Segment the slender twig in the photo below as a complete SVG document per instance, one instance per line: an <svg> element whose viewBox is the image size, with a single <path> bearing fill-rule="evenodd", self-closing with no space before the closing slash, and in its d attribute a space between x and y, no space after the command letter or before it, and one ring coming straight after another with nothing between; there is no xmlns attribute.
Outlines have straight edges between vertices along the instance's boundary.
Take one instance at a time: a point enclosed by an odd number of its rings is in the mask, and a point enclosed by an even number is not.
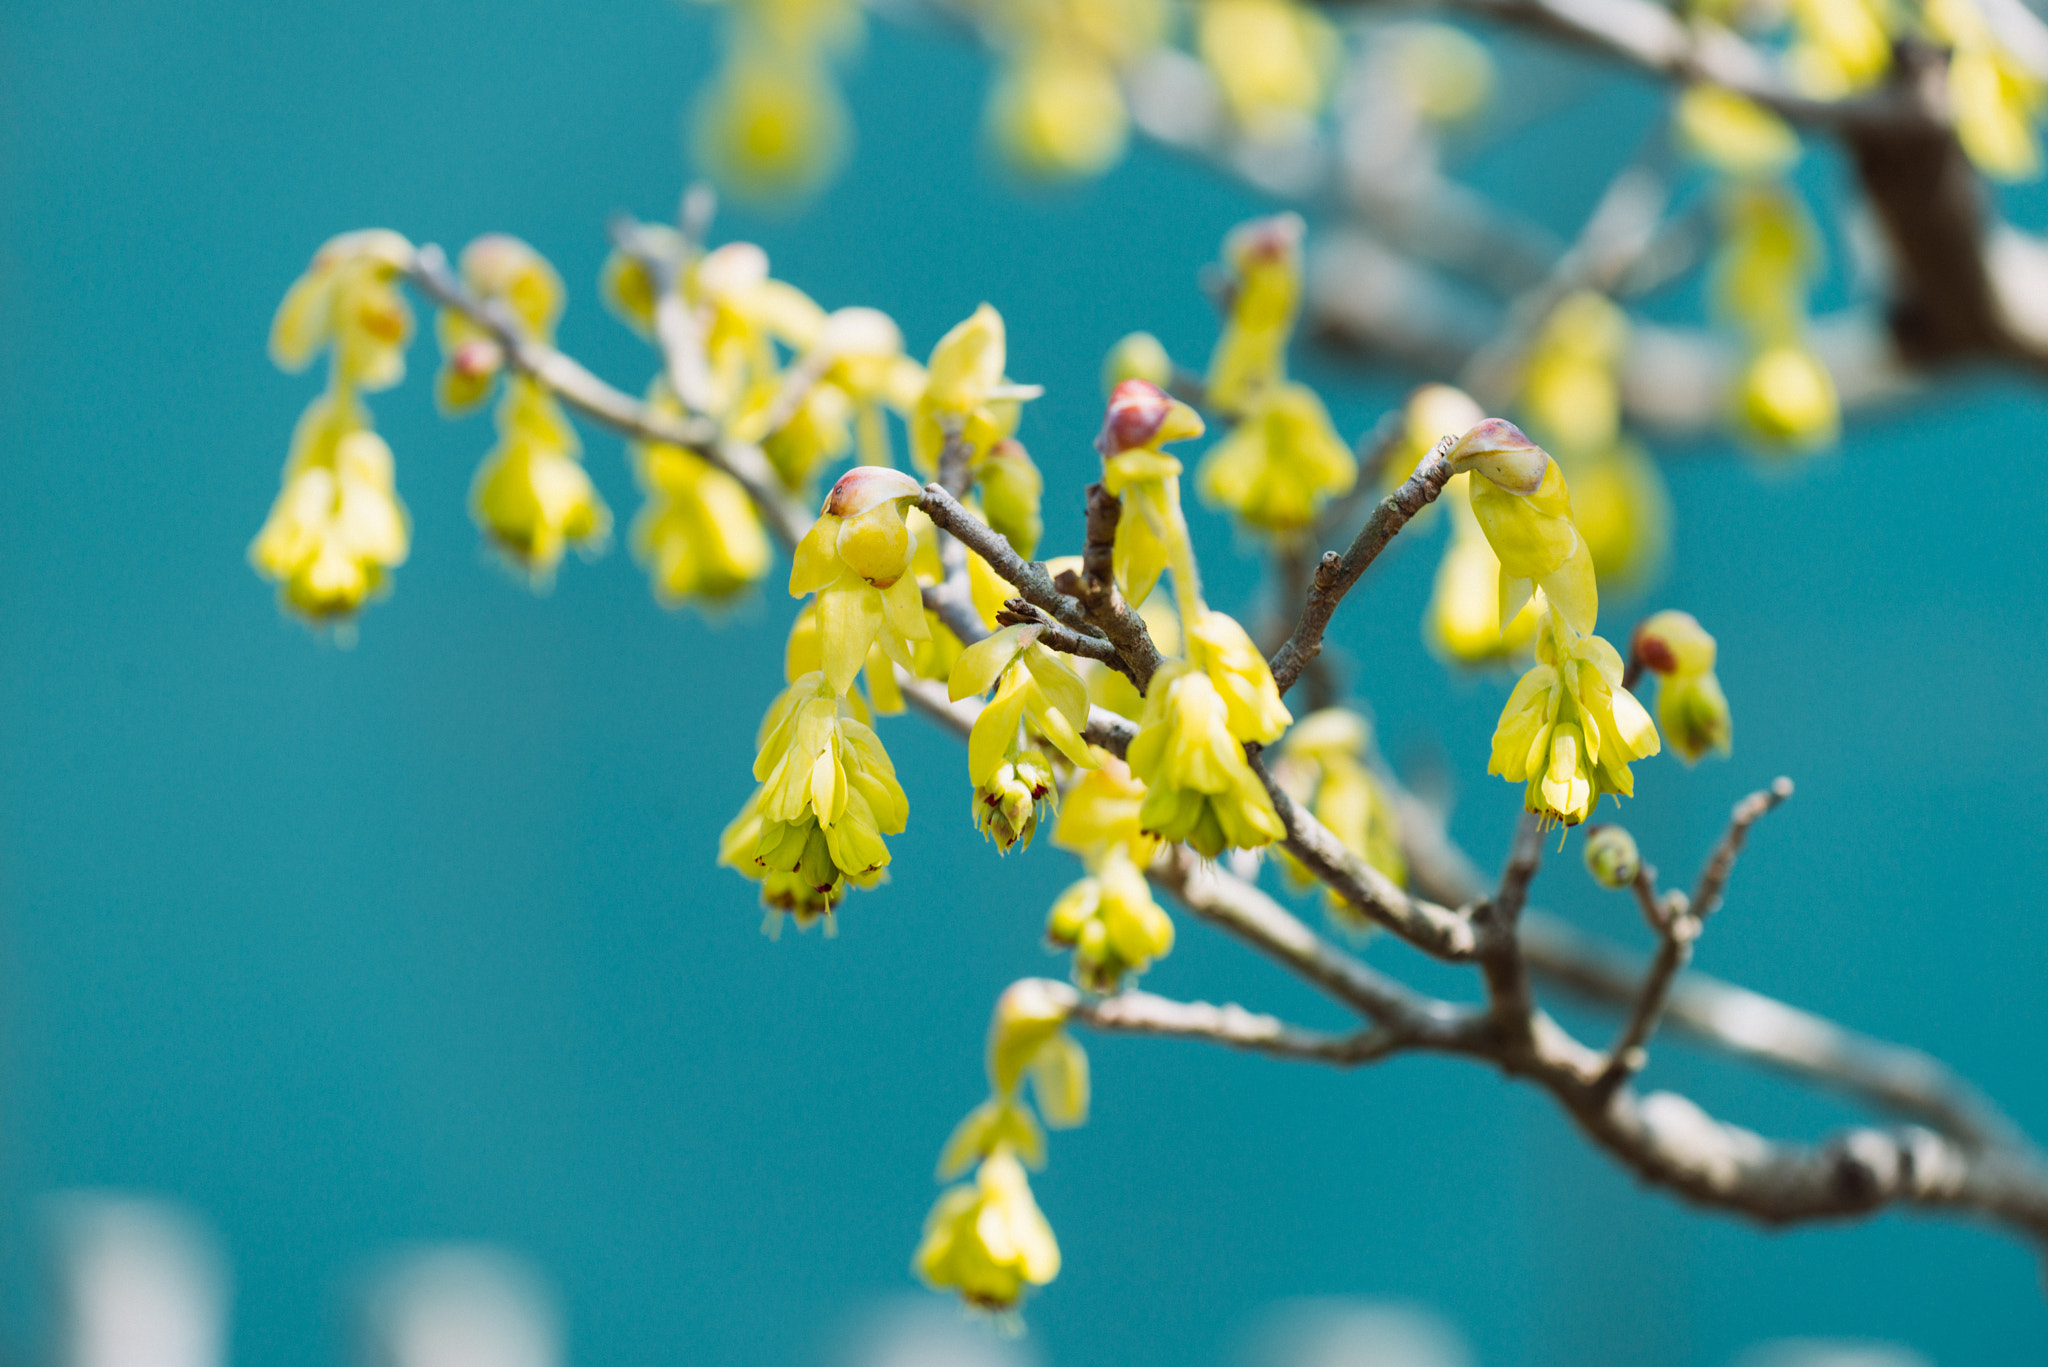
<svg viewBox="0 0 2048 1367"><path fill-rule="evenodd" d="M1595 1087L1614 1089L1642 1071L1647 1062L1647 1046L1662 1021L1674 984L1691 959L1692 946L1700 932L1702 922L1687 909L1682 892L1659 896L1653 867L1643 863L1631 885L1647 923L1658 937L1658 948L1644 974L1632 1008L1608 1055L1607 1063Z"/></svg>
<svg viewBox="0 0 2048 1367"><path fill-rule="evenodd" d="M1052 650L1093 660L1120 670L1126 669L1121 656L1110 642L1099 637L1084 635L1055 621L1043 610L1021 598L1006 600L996 619L999 626L1032 625L1042 628L1036 643Z"/></svg>
<svg viewBox="0 0 2048 1367"><path fill-rule="evenodd" d="M1287 833L1283 846L1328 888L1360 912L1430 956L1452 962L1468 960L1478 954L1478 934L1470 919L1459 912L1413 897L1349 849L1278 784L1260 754L1248 751L1249 763L1266 788Z"/></svg>
<svg viewBox="0 0 2048 1367"><path fill-rule="evenodd" d="M1520 923L1530 887L1541 866L1545 827L1535 814L1525 813L1518 825L1509 856L1494 895L1474 910L1473 921L1479 932L1478 958L1485 982L1495 1027L1511 1036L1524 1036L1532 1029L1537 1011L1520 942Z"/></svg>
<svg viewBox="0 0 2048 1367"><path fill-rule="evenodd" d="M982 558L999 576L1016 587L1025 600L1081 634L1097 634L1078 601L1058 590L1042 562L1024 560L1011 546L1005 537L969 512L947 489L935 482L927 485L919 506L939 528L957 538L969 550Z"/></svg>
<svg viewBox="0 0 2048 1367"><path fill-rule="evenodd" d="M1084 549L1081 572L1064 571L1056 582L1059 588L1079 602L1091 623L1115 645L1137 690L1143 694L1162 659L1140 614L1125 601L1116 586L1113 571L1113 545L1122 514L1122 502L1098 483L1087 487Z"/></svg>
<svg viewBox="0 0 2048 1367"><path fill-rule="evenodd" d="M1140 991L1127 991L1102 1000L1082 1002L1072 1018L1098 1031L1203 1040L1279 1058L1351 1066L1378 1061L1402 1048L1402 1035L1386 1027L1365 1028L1342 1035L1311 1030L1233 1005L1175 1001Z"/></svg>
<svg viewBox="0 0 2048 1367"><path fill-rule="evenodd" d="M1691 899L1691 914L1703 921L1719 909L1726 885L1752 826L1764 815L1792 796L1795 787L1790 779L1780 775L1768 788L1750 794L1735 805L1731 814L1730 824L1701 872Z"/></svg>
<svg viewBox="0 0 2048 1367"><path fill-rule="evenodd" d="M1276 685L1284 695L1319 652L1325 632L1339 603L1397 533L1422 508L1437 498L1451 473L1444 456L1460 434L1447 434L1400 487L1380 501L1345 553L1326 552L1315 570L1312 584L1293 633L1269 661Z"/></svg>

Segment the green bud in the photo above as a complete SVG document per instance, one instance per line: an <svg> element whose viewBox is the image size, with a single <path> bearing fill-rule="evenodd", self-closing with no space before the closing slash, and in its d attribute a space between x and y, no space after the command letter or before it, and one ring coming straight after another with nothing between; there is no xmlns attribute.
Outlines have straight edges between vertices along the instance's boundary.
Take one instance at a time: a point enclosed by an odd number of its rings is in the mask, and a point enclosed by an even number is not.
<svg viewBox="0 0 2048 1367"><path fill-rule="evenodd" d="M1105 356L1102 373L1102 382L1105 393L1112 392L1119 383L1130 379L1143 379L1164 389L1169 385L1174 370L1171 358L1162 343L1150 333L1140 331L1128 334L1117 342Z"/></svg>
<svg viewBox="0 0 2048 1367"><path fill-rule="evenodd" d="M1584 858L1587 869L1596 882L1609 889L1625 888L1634 882L1640 870L1641 862L1636 843L1628 831L1618 825L1600 825L1588 828L1584 851Z"/></svg>

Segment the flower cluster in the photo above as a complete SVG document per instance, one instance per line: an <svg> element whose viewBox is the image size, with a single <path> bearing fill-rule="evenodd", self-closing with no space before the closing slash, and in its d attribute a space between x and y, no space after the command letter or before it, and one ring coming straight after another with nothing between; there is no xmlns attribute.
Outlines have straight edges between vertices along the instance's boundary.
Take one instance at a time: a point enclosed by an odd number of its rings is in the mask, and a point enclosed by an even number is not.
<svg viewBox="0 0 2048 1367"><path fill-rule="evenodd" d="M1727 700L1715 673L1717 643L1689 613L1666 609L1640 622L1632 639L1633 658L1659 679L1657 717L1675 752L1690 766L1711 749L1725 756L1732 748L1732 720Z"/></svg>
<svg viewBox="0 0 2048 1367"><path fill-rule="evenodd" d="M1002 0L986 6L988 40L1001 56L1001 72L988 100L987 119L990 131L1012 163L1033 174L1049 177L1091 176L1112 167L1124 154L1130 122L1121 84L1122 75L1163 43L1171 14L1167 0Z"/></svg>
<svg viewBox="0 0 2048 1367"><path fill-rule="evenodd" d="M1027 1286L1044 1286L1056 1277L1061 1259L1053 1233L1032 1196L1025 1167L1044 1163L1044 1139L1024 1092L1027 1079L1047 1126L1065 1129L1083 1123L1088 1110L1089 1080L1086 1055L1063 1027L1080 1000L1072 987L1044 980L1028 979L1012 984L998 1000L989 1031L986 1061L992 1096L960 1122L942 1150L937 1176L943 1182L979 1164L973 1183L952 1187L942 1194L929 1215L912 1267L933 1288L954 1290L968 1306L998 1314L1014 1314Z"/></svg>
<svg viewBox="0 0 2048 1367"><path fill-rule="evenodd" d="M833 910L849 884L866 887L878 882L891 856L882 836L904 831L909 805L885 749L841 691L832 687L823 672L798 677L772 704L761 725L753 773L760 786L721 838L720 862L762 882L766 905L795 915L801 928Z"/></svg>
<svg viewBox="0 0 2048 1367"><path fill-rule="evenodd" d="M701 92L691 122L695 157L723 184L746 197L771 201L815 192L838 169L850 142L850 120L832 72L832 60L860 41L864 27L858 0L724 0L729 14L724 61L711 83Z"/></svg>
<svg viewBox="0 0 2048 1367"><path fill-rule="evenodd" d="M471 489L472 516L499 551L537 587L547 586L568 547L595 553L608 539L612 516L580 462L580 444L558 401L536 380L520 374L510 380L494 413L498 442L479 467ZM535 339L549 343L565 297L561 281L549 263L523 241L493 233L472 241L459 258L460 276L478 302L504 310ZM444 411L464 412L485 402L506 360L497 341L464 314L444 308L435 322L444 360L436 391Z"/></svg>
<svg viewBox="0 0 2048 1367"><path fill-rule="evenodd" d="M948 440L964 443L966 464L987 522L1026 557L1034 553L1041 531L1039 503L1043 480L1015 435L1023 402L1040 396L1041 386L1017 383L1006 377L1007 346L1005 325L999 313L986 302L938 341L931 354L922 387L909 418L912 464L929 477L938 474Z"/></svg>
<svg viewBox="0 0 2048 1367"><path fill-rule="evenodd" d="M413 319L397 283L413 261L413 247L399 235L381 229L340 234L321 247L306 272L291 286L273 321L269 353L282 370L301 372L325 352L330 358L327 389L309 405L294 430L279 495L248 553L257 571L278 583L281 604L316 624L348 619L387 584L388 572L405 561L410 545L410 521L395 492L392 453L375 431L361 395L392 387L402 379Z"/></svg>
<svg viewBox="0 0 2048 1367"><path fill-rule="evenodd" d="M1230 510L1250 527L1286 540L1296 538L1310 528L1327 500L1349 492L1357 478L1357 461L1349 446L1336 434L1324 405L1310 387L1286 380L1285 349L1294 327L1300 289L1302 220L1290 213L1241 225L1226 240L1224 253L1230 274L1229 309L1211 364L1207 396L1235 425L1205 456L1197 472L1197 485L1207 502Z"/></svg>

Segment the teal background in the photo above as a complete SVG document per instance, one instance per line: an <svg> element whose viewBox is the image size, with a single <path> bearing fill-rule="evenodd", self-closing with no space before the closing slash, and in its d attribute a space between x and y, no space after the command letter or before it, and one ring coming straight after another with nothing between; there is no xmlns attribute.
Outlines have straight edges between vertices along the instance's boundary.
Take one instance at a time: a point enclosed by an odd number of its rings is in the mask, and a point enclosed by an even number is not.
<svg viewBox="0 0 2048 1367"><path fill-rule="evenodd" d="M838 939L761 937L750 886L711 865L715 832L737 806L792 605L775 590L719 623L659 609L622 549L532 597L480 555L463 499L488 430L432 414L430 343L415 346L413 380L375 404L416 523L415 553L346 651L281 618L242 556L274 493L289 427L317 382L271 370L262 341L280 293L327 235L374 224L454 248L485 229L519 233L555 260L573 291L563 345L630 389L654 363L594 301L607 212L668 213L685 176L679 116L712 57L713 12L660 0L201 5L15 0L0 13L0 1335L10 1360L41 1352L39 1194L86 1185L164 1194L213 1222L236 1269L235 1363L335 1361L352 1277L395 1242L495 1240L534 1260L558 1285L576 1363L799 1363L829 1355L834 1325L875 1297L902 1292L939 1141L980 1094L979 1042L992 998L1014 976L1060 971L1037 943L1044 906L1075 870L1050 848L999 863L969 827L959 747L912 719L884 726L914 807L888 889L852 901ZM1968 376L1909 409L1857 419L1841 452L1795 472L1761 472L1725 448L1666 444L1680 546L1655 603L1609 602L1610 635L1646 606L1686 605L1720 635L1738 746L1728 763L1643 765L1627 819L1655 863L1690 871L1738 794L1784 771L1800 794L1757 838L1700 965L1943 1055L2048 1134L2042 993L2044 486L2035 469L2039 388ZM1774 1334L1848 1334L1904 1340L1942 1363L2038 1360L2048 1331L2039 1260L1997 1234L1904 1218L1773 1235L1642 1192L1531 1092L1441 1059L1339 1075L1156 1041L1090 1040L1099 1100L1087 1128L1057 1137L1037 1192L1063 1243L1067 1271L1028 1310L1034 1345L1051 1364L1220 1363L1259 1306L1297 1293L1390 1296L1431 1304L1466 1330L1485 1364L1717 1363ZM724 217L821 302L887 308L919 352L985 297L1009 320L1013 376L1047 384L1021 432L1049 475L1048 550L1075 549L1103 347L1138 325L1198 359L1214 332L1194 274L1256 200L1191 165L1146 149L1099 185L1021 197L978 147L983 61L956 39L885 28L848 75L862 141L849 175L802 218ZM1447 679L1415 632L1436 554L1402 544L1347 607L1335 632L1397 762L1439 768L1458 792L1457 831L1489 860L1504 847L1517 797L1484 774L1485 741L1507 681ZM1584 209L1658 107L1647 92L1567 61L1542 70L1557 89L1512 150L1480 155L1467 174L1561 226ZM1192 923L1147 985L1335 1023L1333 1013L1235 946ZM1651 1076L1768 1130L1811 1134L1845 1114L1831 1104L1665 1046ZM1587 882L1569 849L1536 894L1590 927L1640 940L1630 909ZM1373 421L1399 384L1309 363L1347 432ZM1217 519L1199 529L1217 602L1249 613L1253 572ZM591 470L624 522L638 502L615 439L588 432ZM1374 961L1442 983L1391 944Z"/></svg>

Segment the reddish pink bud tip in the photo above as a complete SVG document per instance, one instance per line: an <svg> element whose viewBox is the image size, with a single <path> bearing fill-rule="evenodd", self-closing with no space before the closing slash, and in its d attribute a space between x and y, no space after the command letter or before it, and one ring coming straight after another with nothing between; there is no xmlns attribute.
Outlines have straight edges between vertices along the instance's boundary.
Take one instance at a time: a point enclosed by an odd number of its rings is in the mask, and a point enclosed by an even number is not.
<svg viewBox="0 0 2048 1367"><path fill-rule="evenodd" d="M1097 451L1106 457L1147 444L1161 430L1173 402L1157 385L1145 380L1133 378L1122 381L1113 390L1106 410L1104 423L1095 443Z"/></svg>
<svg viewBox="0 0 2048 1367"><path fill-rule="evenodd" d="M1670 674L1676 667L1677 661L1667 642L1657 635L1647 630L1645 626L1639 626L1635 631L1632 642L1632 654L1647 669L1660 675Z"/></svg>

